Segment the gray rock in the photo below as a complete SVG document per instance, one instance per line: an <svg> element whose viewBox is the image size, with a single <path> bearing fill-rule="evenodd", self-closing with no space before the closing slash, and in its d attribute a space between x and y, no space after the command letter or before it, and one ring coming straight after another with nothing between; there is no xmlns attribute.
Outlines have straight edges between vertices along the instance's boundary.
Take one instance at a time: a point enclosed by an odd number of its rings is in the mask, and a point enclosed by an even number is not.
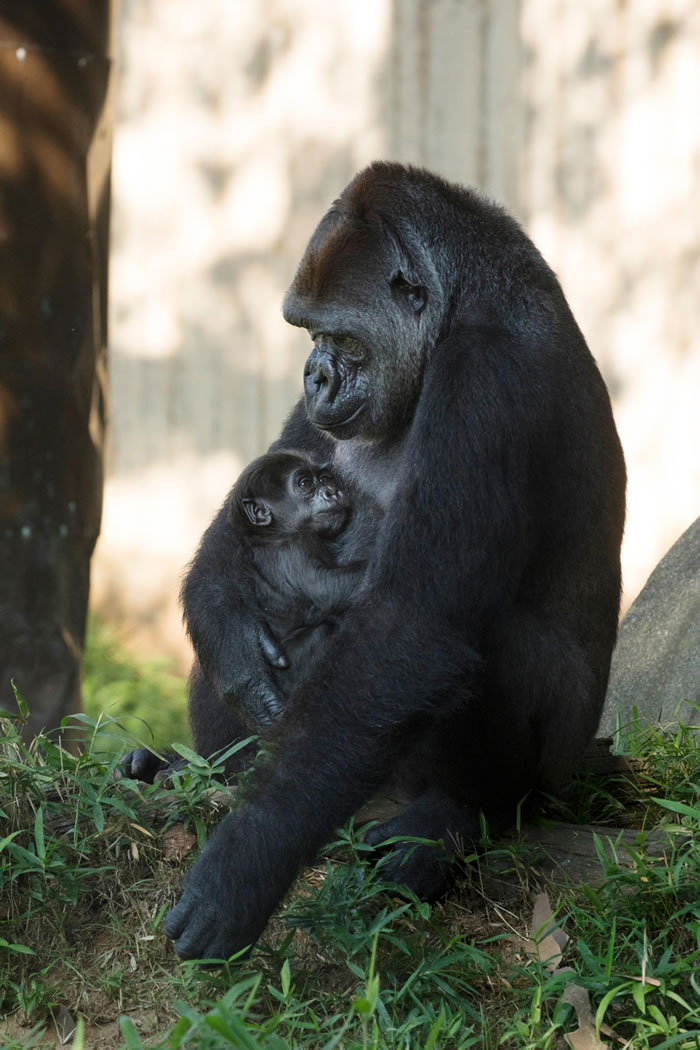
<svg viewBox="0 0 700 1050"><path fill-rule="evenodd" d="M677 541L655 568L643 589L623 619L612 661L611 674L599 735L609 734L615 731L617 711L622 727L633 720L633 708L637 708L641 725L684 722L700 728L700 711L684 700L700 704L700 517Z"/></svg>

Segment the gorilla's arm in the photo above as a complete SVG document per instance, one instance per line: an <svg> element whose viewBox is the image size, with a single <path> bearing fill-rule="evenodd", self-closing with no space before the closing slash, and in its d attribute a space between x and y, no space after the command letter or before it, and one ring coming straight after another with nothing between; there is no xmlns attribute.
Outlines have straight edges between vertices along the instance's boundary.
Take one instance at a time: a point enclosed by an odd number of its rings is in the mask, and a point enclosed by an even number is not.
<svg viewBox="0 0 700 1050"><path fill-rule="evenodd" d="M440 366L426 368L423 390L404 452L398 493L384 523L375 587L370 595L349 611L311 676L293 696L281 746L274 763L256 770L247 804L222 822L193 869L180 901L166 919L166 929L184 958L223 957L256 941L298 869L382 782L408 731L424 717L453 710L468 702L473 678L479 667L480 629L515 590L529 551L534 526L528 488L533 396L522 392L538 382L524 348L507 336L487 329L454 332L432 352ZM446 480L470 478L469 492ZM502 424L508 418L517 440Z"/></svg>

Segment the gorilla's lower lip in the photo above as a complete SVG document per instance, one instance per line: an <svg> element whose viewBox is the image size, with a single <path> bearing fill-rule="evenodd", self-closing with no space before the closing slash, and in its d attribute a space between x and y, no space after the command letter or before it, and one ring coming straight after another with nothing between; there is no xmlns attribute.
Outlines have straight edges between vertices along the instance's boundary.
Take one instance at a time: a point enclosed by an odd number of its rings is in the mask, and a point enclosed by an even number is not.
<svg viewBox="0 0 700 1050"><path fill-rule="evenodd" d="M317 426L324 430L331 430L341 428L352 422L359 417L366 407L363 403L352 413L344 419L325 422L313 417L311 421Z"/></svg>

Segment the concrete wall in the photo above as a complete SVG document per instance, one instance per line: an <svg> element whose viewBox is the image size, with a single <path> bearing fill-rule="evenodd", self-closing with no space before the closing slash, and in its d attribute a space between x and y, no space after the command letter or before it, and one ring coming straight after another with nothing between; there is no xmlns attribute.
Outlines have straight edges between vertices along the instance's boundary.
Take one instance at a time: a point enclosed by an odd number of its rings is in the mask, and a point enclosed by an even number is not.
<svg viewBox="0 0 700 1050"><path fill-rule="evenodd" d="M698 513L700 498L700 344L697 313L700 295L700 124L695 116L700 95L700 10L693 0L520 0L197 0L122 0L118 41L118 112L115 135L111 323L112 426L103 533L94 565L93 603L143 644L185 655L176 602L180 574L206 524L242 466L267 446L298 395L308 338L281 321L280 301L315 222L357 169L377 156L416 162L478 187L506 203L524 223L557 273L610 386L630 472L628 525L624 553L626 600L631 600L662 553Z"/></svg>

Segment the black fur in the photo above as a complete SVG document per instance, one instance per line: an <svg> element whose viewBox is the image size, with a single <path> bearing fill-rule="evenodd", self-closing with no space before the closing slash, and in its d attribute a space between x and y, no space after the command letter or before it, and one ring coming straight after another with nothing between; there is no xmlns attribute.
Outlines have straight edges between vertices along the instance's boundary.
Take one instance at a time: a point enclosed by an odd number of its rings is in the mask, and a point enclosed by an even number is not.
<svg viewBox="0 0 700 1050"><path fill-rule="evenodd" d="M305 371L306 403L296 407L276 447L300 448L317 460L330 460L359 488L380 501L384 511L367 587L327 643L325 653L292 695L272 739L276 757L253 772L246 804L222 822L195 866L165 927L183 958L221 957L256 941L301 864L390 776L415 799L399 817L374 833L375 840L395 834L457 840L478 834L479 812L496 828L512 819L517 803L531 788L556 789L572 772L598 724L617 627L626 472L605 386L552 272L515 221L482 197L420 170L379 162L358 175L318 225L285 300L285 318L308 329L315 343ZM252 716L268 700L283 707L270 663L285 657L247 605L243 549L203 550L183 589L185 615L205 677L191 697L194 725L219 706L229 720L200 747L223 746L237 730L223 701ZM399 856L387 873L429 896L442 891L446 877L443 854L426 848Z"/></svg>

